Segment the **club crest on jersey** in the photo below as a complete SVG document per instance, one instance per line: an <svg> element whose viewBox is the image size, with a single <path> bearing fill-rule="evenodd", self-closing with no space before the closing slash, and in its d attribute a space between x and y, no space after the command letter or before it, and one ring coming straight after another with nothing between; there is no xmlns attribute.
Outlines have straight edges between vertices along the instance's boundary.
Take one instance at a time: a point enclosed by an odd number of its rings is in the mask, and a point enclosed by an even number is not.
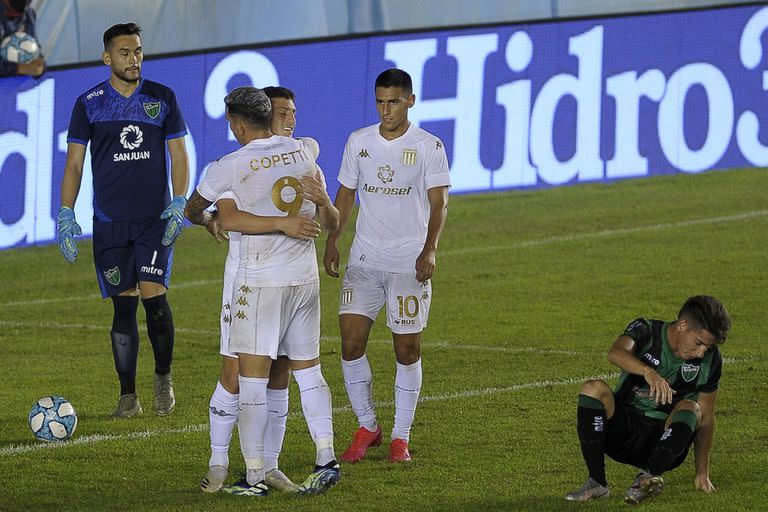
<svg viewBox="0 0 768 512"><path fill-rule="evenodd" d="M116 266L111 268L104 271L104 275L108 283L109 283L113 286L118 286L121 279L120 269Z"/></svg>
<svg viewBox="0 0 768 512"><path fill-rule="evenodd" d="M417 151L414 149L403 149L402 154L401 161L403 165L408 166L412 166L416 164L417 155Z"/></svg>
<svg viewBox="0 0 768 512"><path fill-rule="evenodd" d="M688 363L684 363L681 367L681 374L685 382L691 382L698 374L700 367L699 365L692 364Z"/></svg>
<svg viewBox="0 0 768 512"><path fill-rule="evenodd" d="M394 170L388 165L378 168L378 172L377 176L384 184L389 183L393 181Z"/></svg>
<svg viewBox="0 0 768 512"><path fill-rule="evenodd" d="M157 118L160 112L160 102L144 102L143 104L144 110L149 117L153 119Z"/></svg>

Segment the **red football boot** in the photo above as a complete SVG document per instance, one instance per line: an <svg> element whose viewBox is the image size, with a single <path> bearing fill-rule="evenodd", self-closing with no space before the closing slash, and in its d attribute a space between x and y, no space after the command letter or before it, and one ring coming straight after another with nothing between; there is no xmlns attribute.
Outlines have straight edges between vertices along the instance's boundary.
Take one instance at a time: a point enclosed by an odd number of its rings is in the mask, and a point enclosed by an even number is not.
<svg viewBox="0 0 768 512"><path fill-rule="evenodd" d="M351 463L359 462L365 455L368 448L372 446L377 446L381 445L382 435L381 427L377 425L376 431L372 432L364 427L360 427L356 432L353 440L345 452L341 456L341 461Z"/></svg>

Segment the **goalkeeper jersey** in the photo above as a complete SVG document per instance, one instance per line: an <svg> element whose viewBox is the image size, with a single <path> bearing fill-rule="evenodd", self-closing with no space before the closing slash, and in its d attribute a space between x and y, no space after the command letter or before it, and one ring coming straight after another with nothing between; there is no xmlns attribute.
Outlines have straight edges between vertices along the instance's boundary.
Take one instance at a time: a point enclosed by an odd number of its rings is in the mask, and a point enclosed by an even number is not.
<svg viewBox="0 0 768 512"><path fill-rule="evenodd" d="M166 141L185 136L187 131L176 97L171 88L143 78L136 90L128 97L123 96L113 88L108 80L86 91L75 102L70 121L67 142L86 145L90 142L94 195L93 199L94 219L102 222L119 221L138 221L148 218L158 218L170 201L166 160Z"/></svg>

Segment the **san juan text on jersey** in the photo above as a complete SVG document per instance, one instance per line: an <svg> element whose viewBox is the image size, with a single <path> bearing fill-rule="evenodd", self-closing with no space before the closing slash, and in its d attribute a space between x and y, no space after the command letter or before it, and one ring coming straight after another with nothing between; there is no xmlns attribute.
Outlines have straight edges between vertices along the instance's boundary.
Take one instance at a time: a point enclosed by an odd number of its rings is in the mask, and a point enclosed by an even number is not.
<svg viewBox="0 0 768 512"><path fill-rule="evenodd" d="M94 219L104 222L123 220L132 221L159 216L170 201L165 145L167 140L183 137L188 132L172 89L152 81L143 79L131 96L125 97L116 91L107 80L78 97L73 108L67 141L84 145L91 144L94 199Z"/></svg>

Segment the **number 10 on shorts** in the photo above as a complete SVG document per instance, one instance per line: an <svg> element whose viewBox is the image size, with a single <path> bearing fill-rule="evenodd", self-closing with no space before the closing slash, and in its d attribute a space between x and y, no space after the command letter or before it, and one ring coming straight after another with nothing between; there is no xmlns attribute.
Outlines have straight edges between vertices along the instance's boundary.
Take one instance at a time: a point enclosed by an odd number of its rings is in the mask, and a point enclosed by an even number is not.
<svg viewBox="0 0 768 512"><path fill-rule="evenodd" d="M401 296L397 296L399 313L399 317L415 318L419 312L419 302L415 295L410 295L405 297Z"/></svg>

